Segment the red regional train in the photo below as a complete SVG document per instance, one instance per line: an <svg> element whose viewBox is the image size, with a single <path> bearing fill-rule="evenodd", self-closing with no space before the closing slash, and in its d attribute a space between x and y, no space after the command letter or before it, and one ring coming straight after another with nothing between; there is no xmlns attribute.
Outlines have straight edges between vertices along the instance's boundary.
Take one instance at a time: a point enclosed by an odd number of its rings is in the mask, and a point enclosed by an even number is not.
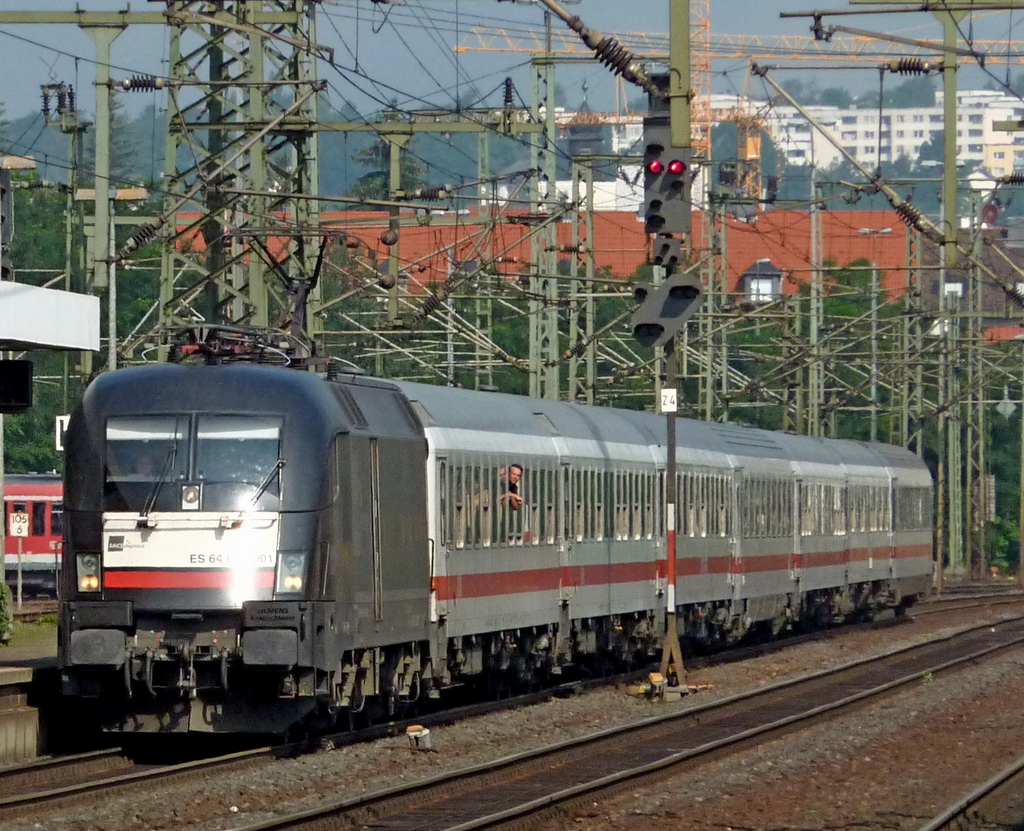
<svg viewBox="0 0 1024 831"><path fill-rule="evenodd" d="M56 593L56 579L61 560L63 528L63 496L62 477L57 474L22 474L4 476L4 534L5 578L12 591L16 593L20 568L23 595L31 596L41 594L52 596ZM12 535L12 514L23 518L24 537Z"/></svg>

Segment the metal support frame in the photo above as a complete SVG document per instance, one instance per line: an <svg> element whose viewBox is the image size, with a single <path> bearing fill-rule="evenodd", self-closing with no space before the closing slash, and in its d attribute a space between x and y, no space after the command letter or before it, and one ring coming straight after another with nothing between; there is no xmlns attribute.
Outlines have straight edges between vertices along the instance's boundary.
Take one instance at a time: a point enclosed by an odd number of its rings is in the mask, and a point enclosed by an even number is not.
<svg viewBox="0 0 1024 831"><path fill-rule="evenodd" d="M314 197L319 193L317 109L318 91L315 23L302 0L263 0L258 4L238 2L215 18L200 16L209 4L198 0L178 10L183 14L171 18L165 216L172 223L164 236L159 321L165 328L210 323L286 327L296 312L295 296L305 297L309 312L304 319L304 334L310 344L318 331L319 287L310 284L318 249L319 205ZM188 222L178 212L194 203L200 216ZM260 25L263 12L277 12L276 23ZM257 235L268 244L253 244Z"/></svg>
<svg viewBox="0 0 1024 831"><path fill-rule="evenodd" d="M531 396L556 400L560 397L559 330L558 300L559 292L557 245L557 228L550 222L544 224L531 238L530 320L529 391ZM554 62L549 53L534 57L531 63L532 77L532 111L535 119L545 125L544 131L533 135L531 143L531 167L535 174L531 181L531 203L537 222L558 211L556 183L557 179L555 144L556 139ZM550 31L550 14L546 13L547 25Z"/></svg>
<svg viewBox="0 0 1024 831"><path fill-rule="evenodd" d="M593 252L594 238L594 157L574 157L572 161L572 227L573 233L570 265L569 306L569 341L570 357L568 369L568 400L589 404L594 404L596 379L596 342L594 338L595 306L595 268ZM583 262L584 274L580 274L581 258Z"/></svg>

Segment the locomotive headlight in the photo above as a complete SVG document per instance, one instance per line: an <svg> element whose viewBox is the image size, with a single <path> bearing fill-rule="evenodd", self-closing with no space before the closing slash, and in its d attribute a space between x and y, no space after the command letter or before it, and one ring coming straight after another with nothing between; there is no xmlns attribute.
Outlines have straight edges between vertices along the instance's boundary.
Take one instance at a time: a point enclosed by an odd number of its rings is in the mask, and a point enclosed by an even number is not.
<svg viewBox="0 0 1024 831"><path fill-rule="evenodd" d="M284 552L279 556L276 593L296 593L301 592L305 584L305 576L307 561L307 555L303 552Z"/></svg>
<svg viewBox="0 0 1024 831"><path fill-rule="evenodd" d="M78 583L78 589L82 592L94 592L100 590L100 580L99 576L100 564L98 555L91 553L77 555L76 560Z"/></svg>
<svg viewBox="0 0 1024 831"><path fill-rule="evenodd" d="M198 510L200 506L201 496L201 486L197 484L187 484L182 486L181 491L181 510Z"/></svg>

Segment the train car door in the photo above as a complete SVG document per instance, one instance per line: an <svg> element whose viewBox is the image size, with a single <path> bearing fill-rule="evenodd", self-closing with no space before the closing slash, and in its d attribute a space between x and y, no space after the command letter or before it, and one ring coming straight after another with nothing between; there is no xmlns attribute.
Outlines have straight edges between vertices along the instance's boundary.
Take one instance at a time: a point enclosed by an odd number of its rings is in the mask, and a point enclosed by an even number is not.
<svg viewBox="0 0 1024 831"><path fill-rule="evenodd" d="M579 498L573 493L572 471L568 462L561 462L559 469L559 477L557 501L558 509L556 544L558 548L560 576L559 581L559 602L562 609L567 610L576 592L576 583L573 566L573 548L574 538L573 525L575 518L575 504Z"/></svg>
<svg viewBox="0 0 1024 831"><path fill-rule="evenodd" d="M729 489L728 496L730 503L732 521L729 527L723 529L725 538L729 540L731 549L731 564L729 578L732 588L732 599L737 603L741 603L743 597L745 580L743 562L743 551L742 540L744 535L741 527L744 507L741 503L743 468L730 459L733 466L732 470L727 481Z"/></svg>
<svg viewBox="0 0 1024 831"><path fill-rule="evenodd" d="M428 478L428 525L430 564L430 621L435 622L448 614L447 593L439 590L449 574L449 559L451 547L452 522L450 477L451 473L449 461L446 456L438 456L435 463L428 468L433 472Z"/></svg>
<svg viewBox="0 0 1024 831"><path fill-rule="evenodd" d="M792 551L790 562L790 575L795 585L795 590L799 591L800 582L802 578L804 565L803 536L803 527L804 503L803 497L803 477L796 477L793 481L793 536Z"/></svg>
<svg viewBox="0 0 1024 831"><path fill-rule="evenodd" d="M888 515L885 525L886 549L887 564L885 573L890 579L897 577L895 542L895 536L897 509L896 498L899 478L890 474L888 486Z"/></svg>

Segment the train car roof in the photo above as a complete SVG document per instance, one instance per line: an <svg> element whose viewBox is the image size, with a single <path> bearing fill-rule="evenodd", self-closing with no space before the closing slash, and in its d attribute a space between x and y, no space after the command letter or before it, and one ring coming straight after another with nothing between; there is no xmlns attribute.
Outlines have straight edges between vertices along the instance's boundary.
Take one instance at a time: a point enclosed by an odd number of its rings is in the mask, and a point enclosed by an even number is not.
<svg viewBox="0 0 1024 831"><path fill-rule="evenodd" d="M613 445L641 445L660 449L662 459L666 442L666 418L647 412L590 406L495 392L481 393L459 388L398 381L393 383L409 398L426 428L490 432L565 439L571 448L588 441L599 447ZM905 468L924 468L919 459L904 449L852 441L815 438L742 426L681 419L677 422L677 456L680 462L692 464L723 464L726 456L738 463L759 467L753 460L788 460L809 469L837 472L836 468L893 466ZM590 455L622 455L596 452Z"/></svg>
<svg viewBox="0 0 1024 831"><path fill-rule="evenodd" d="M29 473L27 474L5 474L4 479L4 486L12 484L29 484L33 485L60 484L62 480L62 475L55 473Z"/></svg>

